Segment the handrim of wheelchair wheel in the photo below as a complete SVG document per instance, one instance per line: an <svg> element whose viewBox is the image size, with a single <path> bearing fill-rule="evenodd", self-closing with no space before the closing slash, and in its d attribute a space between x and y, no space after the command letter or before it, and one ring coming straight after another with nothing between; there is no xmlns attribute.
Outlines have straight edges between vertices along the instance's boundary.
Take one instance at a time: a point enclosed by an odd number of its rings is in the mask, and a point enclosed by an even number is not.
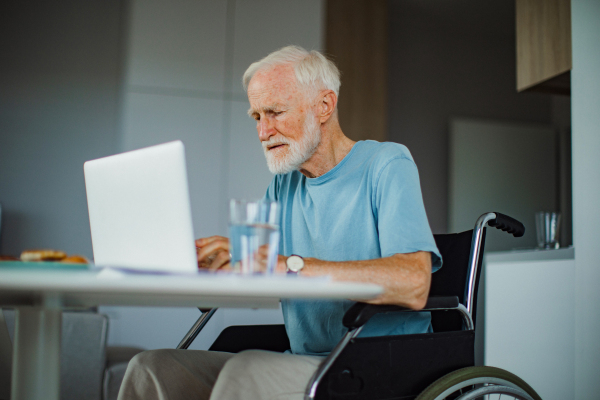
<svg viewBox="0 0 600 400"><path fill-rule="evenodd" d="M541 400L541 398L535 391L535 390L519 377L505 370L499 368L483 366L484 367L469 367L454 371L440 378L427 387L415 400L471 400L484 398L484 395L502 395L501 399L536 400ZM485 398L494 399L498 397L492 396L485 397Z"/></svg>

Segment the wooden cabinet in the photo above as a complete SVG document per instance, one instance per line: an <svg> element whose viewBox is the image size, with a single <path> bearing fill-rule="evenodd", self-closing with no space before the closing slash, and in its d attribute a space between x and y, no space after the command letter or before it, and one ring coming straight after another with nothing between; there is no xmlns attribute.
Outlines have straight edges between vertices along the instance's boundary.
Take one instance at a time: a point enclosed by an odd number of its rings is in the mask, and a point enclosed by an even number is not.
<svg viewBox="0 0 600 400"><path fill-rule="evenodd" d="M369 139L383 141L387 140L387 99L388 31L387 0L326 0L326 52L336 63L341 72L341 84L338 108L340 125L345 134L353 140L364 140Z"/></svg>
<svg viewBox="0 0 600 400"><path fill-rule="evenodd" d="M572 65L571 36L571 7L570 0L516 0L516 47L517 69L517 90L522 91L530 89L566 94L570 93L570 72Z"/></svg>

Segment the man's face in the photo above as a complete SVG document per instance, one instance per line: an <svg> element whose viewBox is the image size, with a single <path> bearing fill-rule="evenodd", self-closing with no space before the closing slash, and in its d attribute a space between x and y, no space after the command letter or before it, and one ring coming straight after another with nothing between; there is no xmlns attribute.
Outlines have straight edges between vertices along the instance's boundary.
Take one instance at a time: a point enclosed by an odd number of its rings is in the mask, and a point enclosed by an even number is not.
<svg viewBox="0 0 600 400"><path fill-rule="evenodd" d="M284 174L298 169L313 155L321 140L320 125L308 96L298 88L293 68L288 65L274 67L265 71L259 71L251 80L248 87L248 95L251 107L249 113L257 122L257 129L265 154L270 171L275 174Z"/></svg>

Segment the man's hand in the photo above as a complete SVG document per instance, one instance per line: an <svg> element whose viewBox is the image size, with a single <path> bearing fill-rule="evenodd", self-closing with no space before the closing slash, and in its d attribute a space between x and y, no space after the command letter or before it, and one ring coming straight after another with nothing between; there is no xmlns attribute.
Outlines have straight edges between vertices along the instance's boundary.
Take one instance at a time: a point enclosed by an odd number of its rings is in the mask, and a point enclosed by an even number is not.
<svg viewBox="0 0 600 400"><path fill-rule="evenodd" d="M266 272L267 261L268 255L268 245L264 245L259 248L257 257L256 258L256 265L259 270L254 272ZM287 266L286 261L288 257L280 255L278 255L277 263L276 264L274 270L275 273L287 273Z"/></svg>
<svg viewBox="0 0 600 400"><path fill-rule="evenodd" d="M219 269L224 270L231 270L230 260L229 239L221 236L213 236L206 238L200 238L195 241L197 252L198 268L201 269L215 270Z"/></svg>
<svg viewBox="0 0 600 400"><path fill-rule="evenodd" d="M198 268L212 270L233 270L230 260L230 244L228 238L220 236L213 236L206 238L200 238L195 241L197 252ZM255 259L255 272L266 272L266 268L268 255L268 245L262 245L259 249ZM275 269L275 273L287 273L287 268L286 262L287 257L279 255Z"/></svg>

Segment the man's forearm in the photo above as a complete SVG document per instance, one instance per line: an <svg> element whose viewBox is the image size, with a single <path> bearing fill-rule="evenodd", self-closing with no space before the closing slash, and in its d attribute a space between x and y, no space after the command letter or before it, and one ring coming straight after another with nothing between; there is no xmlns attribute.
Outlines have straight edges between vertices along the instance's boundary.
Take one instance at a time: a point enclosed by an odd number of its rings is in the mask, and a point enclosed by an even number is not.
<svg viewBox="0 0 600 400"><path fill-rule="evenodd" d="M431 253L422 251L414 253L398 254L384 258L370 260L335 262L319 260L314 258L305 258L305 265L300 274L304 276L313 276L330 275L334 280L341 281L361 282L378 284L384 288L384 292L381 296L366 302L374 304L393 304L415 309L422 309L427 302L431 280Z"/></svg>

